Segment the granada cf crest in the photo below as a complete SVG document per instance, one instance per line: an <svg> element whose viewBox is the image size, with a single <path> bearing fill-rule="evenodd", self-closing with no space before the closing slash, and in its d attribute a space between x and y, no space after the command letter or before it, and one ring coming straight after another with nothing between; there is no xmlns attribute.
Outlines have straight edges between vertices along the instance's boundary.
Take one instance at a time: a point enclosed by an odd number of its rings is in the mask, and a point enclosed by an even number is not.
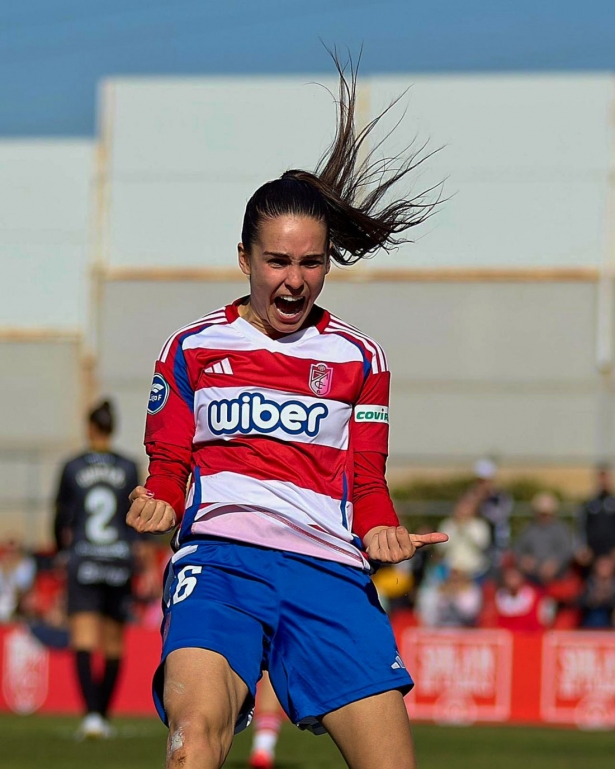
<svg viewBox="0 0 615 769"><path fill-rule="evenodd" d="M321 362L320 363L312 364L310 370L310 380L309 382L310 388L318 397L324 397L329 394L332 384L333 368Z"/></svg>

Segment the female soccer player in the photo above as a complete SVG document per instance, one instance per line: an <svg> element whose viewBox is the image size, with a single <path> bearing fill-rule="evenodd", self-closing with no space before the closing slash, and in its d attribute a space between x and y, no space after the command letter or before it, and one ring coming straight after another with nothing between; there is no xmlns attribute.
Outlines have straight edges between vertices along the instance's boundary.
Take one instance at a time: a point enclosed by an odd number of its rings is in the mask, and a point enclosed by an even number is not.
<svg viewBox="0 0 615 769"><path fill-rule="evenodd" d="M294 169L258 189L247 204L238 252L240 268L250 280L250 294L178 331L164 345L154 373L145 440L150 459L148 484L133 490L128 522L141 532L165 532L181 521L167 578L162 661L153 681L157 708L169 727L167 769L208 769L222 766L235 732L247 724L261 670L266 669L282 706L292 722L316 732L329 731L351 769L412 769L415 765L410 727L402 698L412 685L369 577L369 560L394 563L412 557L417 547L447 540L443 534L412 535L398 523L384 478L388 432L389 370L380 345L315 304L333 260L345 265L400 242L400 235L424 219L428 208L423 199L382 201L386 193L414 167L412 159L401 163L391 175L370 158L357 168L358 153L375 122L357 136L354 130L356 69L348 80L340 66L338 133L331 148L314 173Z"/></svg>
<svg viewBox="0 0 615 769"><path fill-rule="evenodd" d="M131 545L138 535L125 523L129 506L128 493L139 481L135 463L111 450L111 439L115 421L110 401L103 401L90 412L88 420L88 450L67 463L63 468L56 500L55 535L58 551L68 551L68 610L71 647L74 651L78 681L86 711L78 735L87 738L109 737L110 733L107 714L118 679L123 648L123 629L129 607L132 570ZM95 679L91 663L92 653L99 648L105 661L101 680Z"/></svg>

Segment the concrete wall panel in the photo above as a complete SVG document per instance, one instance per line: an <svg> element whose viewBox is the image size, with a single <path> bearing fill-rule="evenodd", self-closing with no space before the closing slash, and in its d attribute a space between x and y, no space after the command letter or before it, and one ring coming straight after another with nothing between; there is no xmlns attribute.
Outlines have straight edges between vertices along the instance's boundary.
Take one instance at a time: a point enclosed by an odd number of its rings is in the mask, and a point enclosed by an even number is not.
<svg viewBox="0 0 615 769"><path fill-rule="evenodd" d="M88 297L87 272L94 165L94 142L90 140L34 140L12 141L0 141L0 263L2 267L2 280L0 284L0 326L38 328L77 331L86 325Z"/></svg>
<svg viewBox="0 0 615 769"><path fill-rule="evenodd" d="M477 455L496 454L505 462L588 462L596 457L600 412L600 384L594 363L595 285L582 283L504 284L388 283L329 283L321 303L381 342L386 349L392 374L391 464L469 464ZM105 393L120 394L122 405L131 412L122 415L121 445L127 450L138 453L142 437L146 401L155 359L169 333L244 293L245 283L233 283L117 281L106 284L101 363Z"/></svg>
<svg viewBox="0 0 615 769"><path fill-rule="evenodd" d="M366 264L365 269L381 267L561 267L601 265L608 245L608 193L613 145L612 106L614 98L613 78L608 74L428 77L407 75L361 79L357 111L358 125L363 125L407 89L399 105L385 117L371 144L383 138L407 109L404 119L379 152L390 156L413 143L415 151L426 141L428 151L443 148L408 178L414 194L445 179L444 202L431 222L411 234L417 242ZM260 184L290 167L312 167L333 136L335 114L330 93L303 78L137 80L125 79L110 82L105 89L106 144L109 151L109 262L117 266L233 265L245 201ZM317 79L335 89L334 79Z"/></svg>

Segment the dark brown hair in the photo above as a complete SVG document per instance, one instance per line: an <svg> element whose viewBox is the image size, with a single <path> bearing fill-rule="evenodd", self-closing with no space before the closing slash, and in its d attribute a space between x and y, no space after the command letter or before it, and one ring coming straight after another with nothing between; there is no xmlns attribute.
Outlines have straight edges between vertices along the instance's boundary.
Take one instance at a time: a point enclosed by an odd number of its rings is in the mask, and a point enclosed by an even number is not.
<svg viewBox="0 0 615 769"><path fill-rule="evenodd" d="M115 418L113 406L109 400L103 400L90 411L88 417L89 423L93 425L102 433L106 435L111 435L115 427Z"/></svg>
<svg viewBox="0 0 615 769"><path fill-rule="evenodd" d="M411 241L406 235L408 230L424 221L440 201L439 195L430 202L434 187L411 197L403 197L384 204L387 193L431 155L424 152L424 146L415 152L405 151L392 158L375 158L384 138L359 162L361 151L366 141L383 116L397 103L398 98L357 134L355 128L355 113L358 67L350 58L348 64L343 64L334 50L331 54L339 75L339 91L336 132L333 142L313 172L295 169L287 171L278 179L266 183L257 190L247 203L242 228L242 243L249 253L262 220L288 214L311 217L324 222L327 228L331 258L340 264L352 264L375 253L379 249L390 250L402 243Z"/></svg>

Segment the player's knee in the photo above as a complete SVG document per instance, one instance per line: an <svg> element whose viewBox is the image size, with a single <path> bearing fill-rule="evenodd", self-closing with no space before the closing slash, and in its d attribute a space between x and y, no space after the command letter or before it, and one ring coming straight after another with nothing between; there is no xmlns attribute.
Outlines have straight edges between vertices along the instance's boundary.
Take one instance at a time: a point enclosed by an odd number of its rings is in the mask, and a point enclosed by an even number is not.
<svg viewBox="0 0 615 769"><path fill-rule="evenodd" d="M169 726L169 734L167 746L167 769L181 769L192 759L208 760L207 765L221 766L230 748L234 731L232 722L216 717L210 717L201 713L195 713L178 719L170 719Z"/></svg>

